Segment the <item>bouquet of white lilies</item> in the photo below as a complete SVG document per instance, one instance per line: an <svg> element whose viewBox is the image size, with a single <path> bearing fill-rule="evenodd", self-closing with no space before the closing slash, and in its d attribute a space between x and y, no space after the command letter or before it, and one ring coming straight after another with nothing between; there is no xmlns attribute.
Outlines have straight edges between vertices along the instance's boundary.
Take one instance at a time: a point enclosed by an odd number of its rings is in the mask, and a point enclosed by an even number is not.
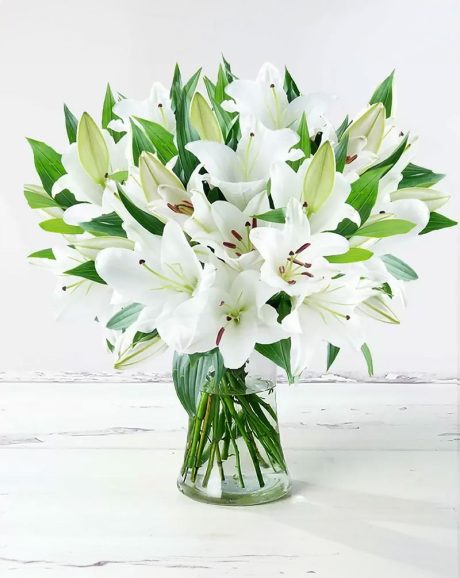
<svg viewBox="0 0 460 578"><path fill-rule="evenodd" d="M392 304L403 297L403 283L417 278L415 271L397 257L398 246L423 234L456 224L437 211L449 198L433 187L444 176L411 163L415 140L397 126L394 117L393 73L376 89L364 110L335 128L325 115L328 100L320 94L303 95L287 69L283 78L275 66L264 64L255 80L239 80L224 59L215 82L205 76L203 91L197 92L200 70L184 84L177 66L170 91L155 82L146 101L131 100L106 88L101 129L87 112L78 119L65 106L65 119L69 144L62 155L41 141L29 140L42 186L26 185L25 193L29 206L48 215L39 227L62 237L64 243L30 254L31 260L47 265L59 278L56 294L60 315L85 314L107 328L107 345L118 368L130 367L168 347L174 349L173 374L177 395L190 416L187 445L179 482L179 489L195 498L222 503L258 503L275 499L287 493L289 482L279 436L272 394L275 378L259 366L263 357L285 370L290 382L308 366L322 344L326 344L328 369L343 347L361 350L371 374L373 362L360 322L366 317L387 323L399 323Z"/></svg>
<svg viewBox="0 0 460 578"><path fill-rule="evenodd" d="M63 244L31 254L31 259L47 264L60 278L56 292L61 314L84 313L108 327L107 345L116 356L116 367L127 367L168 347L181 354L205 353L218 348L227 369L242 367L254 348L286 370L290 378L304 371L321 342L328 343L328 367L342 347L362 348L370 370L373 363L360 326L363 316L389 323L399 323L391 303L402 296L402 283L417 278L415 272L392 253L403 243L417 236L455 223L436 212L449 198L433 187L443 176L411 163L415 141L394 123L393 73L377 88L364 111L335 128L324 114L329 100L320 94L302 95L287 69L283 77L270 63L263 66L255 80L238 80L224 59L215 82L203 78L208 100L197 89L200 70L184 85L177 66L170 91L157 82L144 102L128 99L107 89L103 107L102 128L85 112L78 120L65 106L65 118L69 144L62 156L44 143L29 139L42 186L26 185L25 193L29 206L49 214L40 228L63 236Z"/></svg>

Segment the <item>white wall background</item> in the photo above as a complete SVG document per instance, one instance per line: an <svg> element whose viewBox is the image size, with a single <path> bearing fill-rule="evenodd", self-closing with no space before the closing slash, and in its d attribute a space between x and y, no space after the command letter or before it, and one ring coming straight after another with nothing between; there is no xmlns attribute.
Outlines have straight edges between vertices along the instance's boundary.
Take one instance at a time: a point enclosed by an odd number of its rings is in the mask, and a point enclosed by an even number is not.
<svg viewBox="0 0 460 578"><path fill-rule="evenodd" d="M253 77L266 59L280 66L287 65L304 91L323 90L338 95L337 120L347 111L356 113L367 101L374 88L392 69L396 67L400 124L420 136L418 163L448 174L441 187L455 197L446 212L458 219L460 190L459 39L460 3L456 0L330 0L326 2L298 0L235 0L225 3L214 0L175 0L171 2L144 0L4 0L0 2L0 104L1 124L0 153L0 243L1 255L0 292L1 324L0 371L28 372L34 370L69 371L110 370L110 359L105 353L97 326L55 324L50 299L55 280L27 264L25 255L50 244L49 236L36 226L36 217L23 200L22 183L35 181L32 156L24 137L29 136L45 141L58 149L66 143L61 103L65 102L77 113L87 110L98 117L107 80L120 91L138 99L147 94L153 79L169 83L176 60L188 75L201 65L208 74L214 73L222 50L240 76ZM458 309L457 254L457 232L452 229L425 236L399 254L417 270L421 279L408 287L409 306L399 327L373 324L368 340L374 352L377 372L427 372L446 377L456 374L458 345L456 323ZM348 355L337 362L337 370L364 370L359 356ZM165 357L156 364L158 370L168 370L168 361ZM321 358L315 369L325 367Z"/></svg>

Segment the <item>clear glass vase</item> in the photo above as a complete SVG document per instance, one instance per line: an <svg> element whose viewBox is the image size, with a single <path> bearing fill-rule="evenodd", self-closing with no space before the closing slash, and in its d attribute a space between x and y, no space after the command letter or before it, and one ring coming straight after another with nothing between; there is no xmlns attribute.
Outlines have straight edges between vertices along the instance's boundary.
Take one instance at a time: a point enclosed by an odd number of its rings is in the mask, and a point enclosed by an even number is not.
<svg viewBox="0 0 460 578"><path fill-rule="evenodd" d="M189 419L186 448L182 468L177 481L179 490L193 499L209 503L225 505L254 505L274 501L286 495L290 489L290 480L285 461L279 435L275 389L276 385L276 366L255 352L243 368L236 370L225 370L217 391L206 384L201 385L196 414Z"/></svg>

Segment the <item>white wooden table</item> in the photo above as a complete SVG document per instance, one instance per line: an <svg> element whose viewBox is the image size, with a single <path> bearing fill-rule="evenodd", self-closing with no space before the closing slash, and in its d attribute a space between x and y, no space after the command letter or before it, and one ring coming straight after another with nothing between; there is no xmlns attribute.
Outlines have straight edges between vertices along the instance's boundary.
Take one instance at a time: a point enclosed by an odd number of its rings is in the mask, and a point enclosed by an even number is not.
<svg viewBox="0 0 460 578"><path fill-rule="evenodd" d="M458 578L457 539L459 473L455 459L460 433L457 417L457 387L453 384L319 384L279 385L278 392L283 441L295 486L291 497L277 503L249 508L215 507L194 502L181 495L174 487L185 439L185 418L170 384L141 383L0 383L0 575L15 578L123 578L236 576L242 577L395 578Z"/></svg>

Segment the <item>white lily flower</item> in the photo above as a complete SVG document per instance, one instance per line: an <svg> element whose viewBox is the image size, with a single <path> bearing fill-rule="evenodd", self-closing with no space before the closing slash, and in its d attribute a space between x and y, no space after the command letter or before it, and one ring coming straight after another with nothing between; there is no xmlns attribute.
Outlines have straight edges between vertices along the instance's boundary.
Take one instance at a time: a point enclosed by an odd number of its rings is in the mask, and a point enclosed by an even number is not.
<svg viewBox="0 0 460 578"><path fill-rule="evenodd" d="M147 333L145 337L135 341L136 334L141 330L139 324L136 322L124 331L109 331L107 339L112 347L112 354L115 369L126 369L135 365L144 365L144 370L148 369L146 365L159 355L167 350L167 345L157 333L150 338Z"/></svg>
<svg viewBox="0 0 460 578"><path fill-rule="evenodd" d="M288 204L286 212L286 221L284 226L275 228L271 227L258 227L252 230L250 236L252 242L260 253L264 260L261 270L261 279L278 291L284 291L290 295L308 295L320 290L337 271L324 257L344 253L349 249L349 242L342 236L332 233L311 233L309 222L305 214L301 203L296 199L291 199Z"/></svg>
<svg viewBox="0 0 460 578"><path fill-rule="evenodd" d="M151 317L166 316L182 303L189 300L212 283L214 272L210 266L202 267L195 254L177 223L171 221L165 225L162 238L144 231L139 233L139 238L135 250L109 248L100 252L96 259L96 269L103 279L126 301L141 303L149 308L148 313ZM152 330L155 326L147 329Z"/></svg>
<svg viewBox="0 0 460 578"><path fill-rule="evenodd" d="M64 273L90 260L84 253L69 246L57 246L52 248L55 259L29 259L33 264L37 264L48 269L56 275L58 279L53 296L56 319L72 322L83 320L94 321L97 317L100 321L109 317L111 312L110 303L112 295L112 289L106 285L81 277Z"/></svg>
<svg viewBox="0 0 460 578"><path fill-rule="evenodd" d="M269 203L266 191L257 194L243 211L226 201L217 201L211 204L207 199L204 193L196 191L191 199L194 210L193 215L184 223L184 229L191 237L195 241L211 248L215 251L215 255L237 270L242 270L256 266L261 261L260 256L251 242L250 235L251 230L257 226L257 220L252 216L269 210Z"/></svg>
<svg viewBox="0 0 460 578"><path fill-rule="evenodd" d="M202 332L208 332L214 339L214 346L218 346L223 357L225 366L229 368L239 368L245 363L253 350L256 343L273 343L286 336L281 326L277 321L277 311L265 302L275 292L261 281L257 271L247 270L235 275L230 272L222 272L206 308L207 317L206 328L202 328Z"/></svg>
<svg viewBox="0 0 460 578"><path fill-rule="evenodd" d="M289 103L283 87L283 79L278 69L269 63L265 63L261 68L255 80L235 80L226 87L226 93L234 100L227 100L222 103L223 108L231 112L238 112L242 115L251 115L264 124L267 128L274 129L291 128L296 129L303 113L306 115L310 136L316 135L320 131L329 136L332 126L324 116L324 112L332 99L320 93L299 96Z"/></svg>
<svg viewBox="0 0 460 578"><path fill-rule="evenodd" d="M337 226L343 219L347 218L359 225L360 221L359 215L355 209L346 203L351 189L349 182L342 174L336 172L333 187L329 195L320 207L316 211L309 214L309 220L312 233L335 230ZM311 159L306 159L296 172L285 163L279 163L272 168L271 175L271 187L270 192L275 208L286 207L292 197L303 203L308 203L304 188L305 176L311 163Z"/></svg>
<svg viewBox="0 0 460 578"><path fill-rule="evenodd" d="M294 375L300 375L304 369L308 367L319 345L323 342L329 342L338 347L350 347L358 349L362 346L364 340L359 317L356 313L356 309L370 294L370 290L359 288L359 277L346 275L336 279L332 279L319 291L313 294L305 296L300 296L294 299L292 312L283 319L282 326L291 336L291 365Z"/></svg>
<svg viewBox="0 0 460 578"><path fill-rule="evenodd" d="M175 133L175 117L172 108L168 91L161 83L157 82L152 85L149 97L145 100L123 99L117 102L113 107L113 111L120 119L110 121L109 128L118 132L129 132L130 128L130 117L137 117L155 122L160 125L173 134Z"/></svg>
<svg viewBox="0 0 460 578"><path fill-rule="evenodd" d="M250 118L241 118L241 129L242 135L236 151L223 144L210 141L195 141L187 144L186 148L196 156L204 166L209 174L210 183L214 186L219 187L226 199L241 209L245 208L252 197L266 188L271 168L274 164L282 161L298 159L302 154L298 149L290 150L299 141L299 136L291 129L271 130L267 128L260 122Z"/></svg>

